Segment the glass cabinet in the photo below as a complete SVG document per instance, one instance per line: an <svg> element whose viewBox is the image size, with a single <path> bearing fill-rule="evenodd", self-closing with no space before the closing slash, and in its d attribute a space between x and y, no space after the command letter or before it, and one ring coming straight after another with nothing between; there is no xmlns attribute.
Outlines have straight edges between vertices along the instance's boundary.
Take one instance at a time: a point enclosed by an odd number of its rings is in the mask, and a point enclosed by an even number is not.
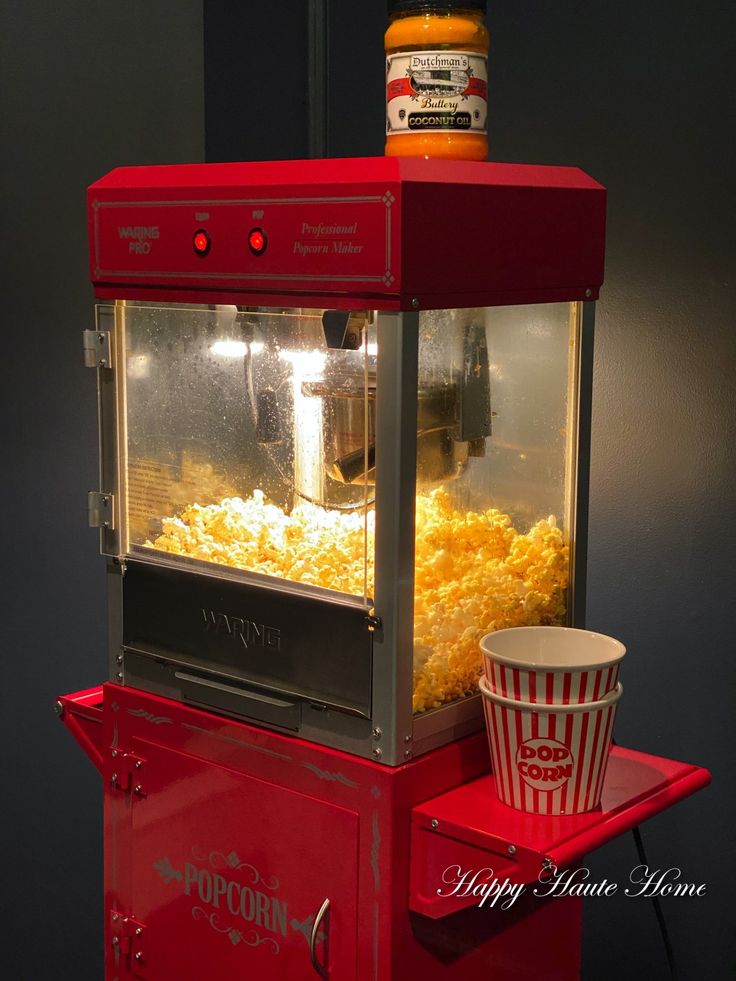
<svg viewBox="0 0 736 981"><path fill-rule="evenodd" d="M103 551L110 555L113 678L395 764L482 724L476 691L481 664L478 640L490 630L522 624L573 623L583 574L575 558L581 475L578 445L585 330L592 330L592 304L573 302L438 310L404 313L127 301L99 305L97 328L110 333L115 365L100 374L103 488L114 502L113 515L103 533Z"/></svg>

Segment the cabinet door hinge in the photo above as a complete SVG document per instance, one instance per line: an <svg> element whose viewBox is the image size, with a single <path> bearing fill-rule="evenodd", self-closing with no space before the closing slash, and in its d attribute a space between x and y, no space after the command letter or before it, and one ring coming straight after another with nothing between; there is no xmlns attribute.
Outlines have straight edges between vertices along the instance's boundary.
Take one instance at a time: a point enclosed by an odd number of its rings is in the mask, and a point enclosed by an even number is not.
<svg viewBox="0 0 736 981"><path fill-rule="evenodd" d="M127 974L135 978L146 979L145 933L146 929L145 925L132 916L124 914L116 910L112 910L110 914L110 939L116 971Z"/></svg>
<svg viewBox="0 0 736 981"><path fill-rule="evenodd" d="M115 527L114 520L114 495L108 492L90 491L88 494L88 523L90 528L104 528L112 531Z"/></svg>
<svg viewBox="0 0 736 981"><path fill-rule="evenodd" d="M146 780L146 763L144 759L134 754L125 752L118 747L114 747L110 749L111 757L111 767L110 784L112 791L120 793L131 793L132 797L140 799L147 797Z"/></svg>
<svg viewBox="0 0 736 981"><path fill-rule="evenodd" d="M113 365L112 354L111 332L102 330L88 330L83 330L83 339L84 361L86 367L112 369Z"/></svg>

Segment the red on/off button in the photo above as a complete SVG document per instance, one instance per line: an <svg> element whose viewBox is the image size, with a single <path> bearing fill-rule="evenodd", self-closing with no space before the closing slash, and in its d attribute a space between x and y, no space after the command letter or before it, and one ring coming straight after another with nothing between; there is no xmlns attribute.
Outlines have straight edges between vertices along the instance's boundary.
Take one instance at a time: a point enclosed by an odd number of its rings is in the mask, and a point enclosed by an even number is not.
<svg viewBox="0 0 736 981"><path fill-rule="evenodd" d="M262 228L254 228L249 232L248 240L249 248L254 255L259 255L263 253L267 246L267 239L265 233Z"/></svg>
<svg viewBox="0 0 736 981"><path fill-rule="evenodd" d="M200 255L206 255L209 251L211 242L209 234L203 229L198 229L193 236L193 247L196 253Z"/></svg>

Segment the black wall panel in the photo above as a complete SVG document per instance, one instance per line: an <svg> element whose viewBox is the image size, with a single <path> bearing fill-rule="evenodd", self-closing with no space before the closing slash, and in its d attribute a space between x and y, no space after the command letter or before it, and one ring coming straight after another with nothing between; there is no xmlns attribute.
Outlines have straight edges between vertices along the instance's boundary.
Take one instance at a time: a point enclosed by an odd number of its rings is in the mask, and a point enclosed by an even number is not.
<svg viewBox="0 0 736 981"><path fill-rule="evenodd" d="M281 0L277 3L255 3L238 0L204 1L206 147L207 161L290 159L307 157L307 3L303 0Z"/></svg>
<svg viewBox="0 0 736 981"><path fill-rule="evenodd" d="M83 367L81 331L94 325L94 302L87 269L86 186L116 165L204 159L202 16L200 0L129 0L124 4L91 0L67 0L60 4L1 0L0 5L0 250L2 353L0 357L0 586L0 698L3 870L0 909L0 976L11 981L99 981L102 977L102 821L100 777L53 713L55 695L97 685L106 673L105 565L97 554L98 534L86 527L86 492L98 485L95 372Z"/></svg>

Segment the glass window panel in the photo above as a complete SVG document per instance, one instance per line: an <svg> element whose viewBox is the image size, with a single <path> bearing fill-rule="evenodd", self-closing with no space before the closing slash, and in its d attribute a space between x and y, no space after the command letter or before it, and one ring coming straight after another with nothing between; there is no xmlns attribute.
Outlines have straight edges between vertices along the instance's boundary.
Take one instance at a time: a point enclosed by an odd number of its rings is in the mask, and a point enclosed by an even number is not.
<svg viewBox="0 0 736 981"><path fill-rule="evenodd" d="M488 631L525 624L564 624L568 614L570 496L576 376L577 308L569 304L541 305L427 312L420 314L416 526L414 663L414 712L422 712L475 692L482 665L478 642Z"/></svg>
<svg viewBox="0 0 736 981"><path fill-rule="evenodd" d="M124 502L124 533L127 551L220 565L359 596L367 602L372 591L373 529L372 411L375 400L375 338L364 316L349 341L352 347L329 346L321 310L275 310L120 303L116 307L120 363L124 364L119 395L121 421L121 490Z"/></svg>

